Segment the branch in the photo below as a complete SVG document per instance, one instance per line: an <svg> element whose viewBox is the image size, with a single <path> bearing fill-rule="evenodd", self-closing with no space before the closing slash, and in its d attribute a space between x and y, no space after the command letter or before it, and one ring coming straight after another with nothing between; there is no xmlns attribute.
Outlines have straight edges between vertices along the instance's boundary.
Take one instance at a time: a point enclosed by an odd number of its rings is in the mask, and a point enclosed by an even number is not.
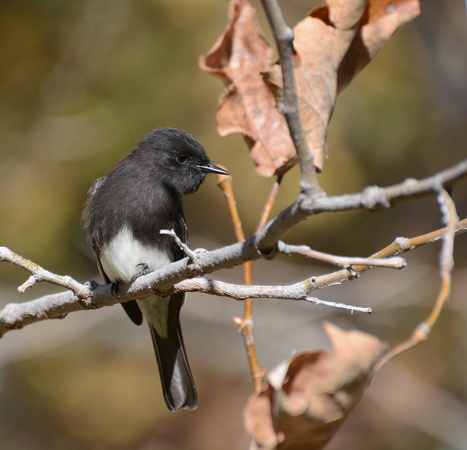
<svg viewBox="0 0 467 450"><path fill-rule="evenodd" d="M314 250L305 245L293 245L287 244L281 241L278 241L278 252L288 255L295 254L318 260L344 268L349 268L353 265L359 265L400 269L406 267L406 263L404 259L400 257L383 258L381 259L376 258L346 257L332 255Z"/></svg>
<svg viewBox="0 0 467 450"><path fill-rule="evenodd" d="M89 293L89 285L81 284L69 276L58 275L48 271L35 263L22 257L5 247L0 247L0 261L5 261L24 269L30 272L31 274L27 281L17 288L18 293L23 294L27 289L31 287L37 282L46 282L71 290L79 297L87 296Z"/></svg>
<svg viewBox="0 0 467 450"><path fill-rule="evenodd" d="M310 296L310 293L317 288L308 279L288 285L243 285L228 283L216 280L203 278L194 278L177 283L174 287L174 292L200 292L213 295L229 297L238 300L244 300L250 298L255 298L260 299L265 298L270 299L270 298L299 301L305 301L341 308L369 313L371 312L371 308L367 307L361 307L323 300Z"/></svg>
<svg viewBox="0 0 467 450"><path fill-rule="evenodd" d="M441 281L441 287L432 310L428 317L416 327L409 338L394 347L383 356L377 363L373 369L375 373L388 362L397 356L425 341L428 337L433 327L436 323L444 307L450 296L451 290L451 275L454 265L453 255L454 249L454 239L458 225L458 218L454 202L446 190L441 190L438 196L438 200L443 220L447 225L445 232L442 237L442 245L439 260L439 270Z"/></svg>
<svg viewBox="0 0 467 450"><path fill-rule="evenodd" d="M28 303L7 305L0 313L0 337L11 329L17 329L29 324L47 319L64 317L68 313L81 310L99 308L134 299L143 299L157 292L167 293L179 282L223 269L240 265L247 261L252 261L262 258L275 256L274 252L265 253L261 251L264 244L273 248L282 235L298 222L313 214L329 211L341 211L353 209L365 209L370 210L392 206L398 201L439 191L442 185L448 187L467 174L467 159L452 167L423 180L407 180L402 183L385 188L371 187L357 194L315 198L311 202L307 202L308 196L301 194L296 202L269 222L263 231L242 242L204 253L197 253L194 261L184 258L154 272L139 278L129 286L121 286L118 299L112 296L111 285L103 285L81 284L69 277L52 274L34 263L25 259L5 248L1 248L0 260L10 262L29 271L34 277L20 287L20 291L32 285L37 281L46 281L73 291L43 297ZM444 229L411 239L398 238L391 245L371 257L380 258L394 256L417 247L440 239L446 233ZM354 279L360 273L369 269L369 266L354 266L350 269L345 269L329 274L311 278L302 282L307 283L312 290ZM465 219L456 226L456 235L467 230L467 220ZM284 293L277 293L277 297L284 297Z"/></svg>
<svg viewBox="0 0 467 450"><path fill-rule="evenodd" d="M254 392L259 393L263 385L263 372L260 368L254 339L253 326L253 306L251 297L244 298L244 318L237 317L233 319L239 329L244 341L254 388ZM238 210L236 205L231 176L217 175L217 179L218 187L222 190L228 206L237 241L243 242L245 237ZM246 285L252 285L252 262L248 261L243 264L243 280ZM265 216L264 221L266 222L268 216Z"/></svg>
<svg viewBox="0 0 467 450"><path fill-rule="evenodd" d="M276 42L283 79L284 97L281 106L281 110L286 120L292 140L296 150L301 172L301 177L300 186L302 191L317 196L320 192L314 161L314 155L308 145L302 122L300 118L295 84L294 63L294 52L293 47L294 33L292 29L286 25L280 9L276 0L262 0L262 5L267 17Z"/></svg>
<svg viewBox="0 0 467 450"><path fill-rule="evenodd" d="M112 284L94 286L90 283L81 286L87 288L80 292L80 297L70 291L45 296L35 300L23 303L11 303L5 306L0 312L0 337L10 330L22 328L27 325L50 319L62 319L69 313L85 310L96 309L150 296L155 292L165 294L169 292L200 292L242 300L249 298L279 298L291 300L301 300L329 306L348 309L354 311L371 312L371 308L366 308L321 300L309 295L316 287L309 279L286 286L237 285L200 277L184 280L174 285L170 291L164 291L159 288L164 282L163 269L139 278L129 286L121 285L118 298L112 294ZM180 261L167 266L167 268L179 265Z"/></svg>
<svg viewBox="0 0 467 450"><path fill-rule="evenodd" d="M311 196L301 193L296 201L267 224L263 231L256 236L257 247L262 253L269 254L273 252L280 238L295 225L313 215L328 212L359 210L375 211L384 208L389 208L401 201L431 194L437 194L442 187L449 188L457 181L467 176L467 158L451 167L422 180L408 179L401 183L387 187L370 186L359 193L333 196Z"/></svg>
<svg viewBox="0 0 467 450"><path fill-rule="evenodd" d="M184 268L188 258L185 258L161 269L139 278L129 286L123 286L119 291L119 298L113 297L111 284L94 286L88 284L84 285L89 287L89 295L78 296L69 291L50 295L25 303L13 303L6 306L0 313L0 337L12 329L19 329L24 326L44 320L62 318L71 312L101 308L135 299L142 299L154 294L154 290L159 291L164 285L167 290L167 279L183 278L179 275ZM309 295L314 290L354 279L362 272L371 269L367 266L353 266L351 270L345 269L329 274L310 278L288 286L244 286L231 284L199 277L180 281L173 286L174 290L193 292L197 291L215 295L226 296L240 300L250 297L263 298L273 297L294 300L306 300L319 302ZM412 250L420 246L436 242L444 237L447 228L444 228L412 239L398 238L389 246L373 255L372 258L388 257ZM199 255L198 267L203 267L206 260L210 261L221 249ZM456 235L467 231L467 218L456 225ZM348 308L357 310L356 306Z"/></svg>

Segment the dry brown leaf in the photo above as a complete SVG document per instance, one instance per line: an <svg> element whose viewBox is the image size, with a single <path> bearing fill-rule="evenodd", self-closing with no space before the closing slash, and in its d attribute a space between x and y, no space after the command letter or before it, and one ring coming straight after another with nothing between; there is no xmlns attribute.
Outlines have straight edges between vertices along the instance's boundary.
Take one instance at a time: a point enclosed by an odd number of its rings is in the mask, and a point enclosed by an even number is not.
<svg viewBox="0 0 467 450"><path fill-rule="evenodd" d="M314 164L319 172L323 169L323 149L325 144L328 124L334 108L338 94L371 59L400 26L416 17L420 12L419 0L328 0L325 6L316 9L294 27L295 69L296 85L300 114L307 137L307 142L314 155ZM282 79L280 65L271 63L272 51L256 19L254 10L246 0L231 0L228 25L207 55L200 58L200 65L202 69L221 78L228 87L222 95L217 113L218 133L223 136L233 133L241 133L248 145L258 173L267 176L284 172L296 162L295 150L284 119L276 108L276 100L282 100Z"/></svg>
<svg viewBox="0 0 467 450"><path fill-rule="evenodd" d="M387 346L375 337L359 331L344 331L331 324L324 324L335 351L323 350L315 352L305 352L298 354L268 375L268 385L261 393L250 398L244 414L246 429L259 445L270 448L291 449L320 449L329 441L346 418L348 414L360 399L371 378L372 369L377 360L385 353Z"/></svg>
<svg viewBox="0 0 467 450"><path fill-rule="evenodd" d="M296 156L293 144L283 117L276 108L274 96L263 82L261 73L270 69L272 50L257 21L254 10L246 0L233 0L230 5L228 24L225 30L208 53L200 58L200 68L221 78L227 87L221 98L217 113L218 132L222 136L234 133L241 133L249 147L257 172L265 177L282 173L295 163Z"/></svg>
<svg viewBox="0 0 467 450"><path fill-rule="evenodd" d="M300 114L307 137L307 142L314 155L314 163L318 171L322 171L323 161L323 149L325 144L327 129L336 101L337 95L371 59L400 26L416 17L420 12L418 0L349 0L328 0L326 5L312 11L309 16L298 23L294 29L295 36L294 43L296 54L296 86L299 103ZM276 65L265 77L265 81L280 98L282 84L280 67Z"/></svg>
<svg viewBox="0 0 467 450"><path fill-rule="evenodd" d="M370 0L360 22L358 31L348 51L340 65L338 77L338 87L339 91L346 87L357 73L366 66L392 35L404 24L412 20L420 14L420 5L419 0Z"/></svg>

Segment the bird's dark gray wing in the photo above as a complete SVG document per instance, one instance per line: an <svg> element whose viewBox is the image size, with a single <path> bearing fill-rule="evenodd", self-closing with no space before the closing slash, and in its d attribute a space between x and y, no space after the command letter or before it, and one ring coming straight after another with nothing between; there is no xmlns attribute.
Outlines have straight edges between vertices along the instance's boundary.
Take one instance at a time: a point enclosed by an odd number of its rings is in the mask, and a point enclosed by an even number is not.
<svg viewBox="0 0 467 450"><path fill-rule="evenodd" d="M134 323L137 325L141 325L143 322L143 316L141 311L136 301L133 300L128 302L121 304L126 313L132 321ZM105 176L96 180L93 184L88 191L88 197L87 204L84 210L83 215L83 221L87 227L89 224L89 219L88 210L87 206L92 198L103 184L107 177ZM94 252L96 256L97 263L99 271L102 277L106 283L112 283L112 282L105 273L98 255L98 250L96 242L93 241L91 244Z"/></svg>
<svg viewBox="0 0 467 450"><path fill-rule="evenodd" d="M105 177L98 178L89 189L88 192L88 196L87 200L82 216L82 223L83 223L85 227L89 227L90 220L89 213L89 205L92 198L99 188L103 183L107 177L103 176Z"/></svg>

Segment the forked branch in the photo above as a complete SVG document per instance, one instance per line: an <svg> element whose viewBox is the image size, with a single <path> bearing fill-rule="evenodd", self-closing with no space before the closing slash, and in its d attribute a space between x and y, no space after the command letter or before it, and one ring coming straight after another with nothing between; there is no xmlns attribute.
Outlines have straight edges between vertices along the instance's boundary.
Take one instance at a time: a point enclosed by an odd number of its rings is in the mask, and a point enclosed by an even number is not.
<svg viewBox="0 0 467 450"><path fill-rule="evenodd" d="M119 298L114 298L110 284L95 287L92 283L81 284L70 277L53 274L5 248L0 248L0 261L9 262L29 271L32 276L20 288L20 292L31 286L37 281L45 281L71 290L60 294L46 296L31 302L7 305L0 313L0 336L12 329L16 329L32 323L51 318L60 318L69 313L80 310L97 308L131 300L145 298L156 292L166 293L178 288L177 284L185 280L184 289L191 290L188 284L196 282L193 278L223 269L236 266L265 257L272 258L277 254L272 251L283 234L295 224L313 214L331 211L341 211L355 209L371 210L380 207L390 207L399 201L439 192L443 186L448 187L467 175L467 159L452 167L422 180L407 180L402 183L384 188L376 187L368 188L357 194L337 196L325 196L311 199L301 194L297 201L267 224L264 230L244 241L211 251L196 254L195 260L184 258L150 274L138 278L134 283L119 290ZM274 292L268 287L245 286L240 296L237 288L225 290L225 294L233 298L242 299L249 297L273 297L306 300L312 290L355 278L355 274L368 270L370 266L358 265L329 274L310 278L301 282L301 288L297 289L299 285L275 286ZM440 231L410 240L398 239L387 248L373 255L372 258L382 258L394 256L423 244L439 239L446 231ZM466 221L462 220L456 227L456 234L466 230ZM199 290L209 293L217 293L212 285ZM264 243L269 248L270 252L264 252Z"/></svg>
<svg viewBox="0 0 467 450"><path fill-rule="evenodd" d="M439 260L439 271L441 282L440 289L432 310L428 317L416 327L409 338L397 345L384 355L382 359L378 361L373 370L375 372L391 360L402 353L418 345L427 339L433 327L437 321L444 307L450 296L451 290L451 275L454 265L453 255L454 247L454 238L459 227L458 218L454 202L446 190L442 189L438 196L442 218L446 225L445 231L442 237L442 242Z"/></svg>
<svg viewBox="0 0 467 450"><path fill-rule="evenodd" d="M70 291L45 296L35 300L23 303L12 303L6 306L0 312L0 337L10 330L19 329L27 325L49 319L63 318L71 312L100 308L135 299L140 299L153 295L154 290L161 291L163 286L167 286L167 280L180 278L188 261L188 257L157 271L136 279L130 286L122 286L118 299L112 294L112 285L94 285L90 283L83 284L79 297ZM310 300L312 292L317 289L355 279L356 275L370 269L372 266L352 266L352 269L343 269L326 275L314 276L300 282L285 286L257 286L235 285L205 278L197 278L185 279L164 289L183 291L197 291L209 294L225 296L239 300L247 298L280 298L294 300ZM371 258L385 258L398 255L416 248L442 239L448 229L444 228L412 239L398 238L389 246L371 256ZM219 250L200 254L195 268L207 270L205 258L209 261ZM456 235L467 231L467 218L456 224ZM55 284L66 287L60 284L61 277L57 276ZM317 299L313 298L312 302L317 303ZM349 305L349 309L358 310ZM13 258L13 264L24 267L15 263ZM1 248L2 255L5 250Z"/></svg>

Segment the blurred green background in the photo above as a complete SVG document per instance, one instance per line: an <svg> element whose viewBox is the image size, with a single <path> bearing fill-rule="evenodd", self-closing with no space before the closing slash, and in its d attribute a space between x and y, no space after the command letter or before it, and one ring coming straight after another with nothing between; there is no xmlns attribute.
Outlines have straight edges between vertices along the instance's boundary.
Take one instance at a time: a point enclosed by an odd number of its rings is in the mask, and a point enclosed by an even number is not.
<svg viewBox="0 0 467 450"><path fill-rule="evenodd" d="M213 160L226 166L231 173L246 235L254 231L272 181L256 175L241 136L221 138L216 134L215 112L222 83L197 69L198 55L207 52L225 26L228 3L219 1L3 0L0 5L0 244L54 272L68 274L81 281L99 278L80 218L87 191L95 179L104 175L152 129L162 125L186 129L200 140ZM119 307L72 314L64 320L45 322L6 335L0 342L0 448L219 449L247 448L249 441L242 428L242 409L252 389L242 340L231 318L242 313L241 302L193 294L189 295L182 313L185 340L201 398L198 411L169 414L163 405L155 361L147 328L133 326ZM467 41L465 4L459 0L422 2L422 15L399 32L339 98L330 129L321 184L328 194L353 193L370 184L387 185L410 177L424 177L455 163L467 154ZM465 448L467 440L467 371L466 236L458 237L452 299L428 342L399 358L381 372L330 448ZM255 331L261 366L269 369L298 350L330 346L320 326L325 318L345 328L358 327L394 344L404 339L429 311L439 286L436 265L439 246L429 246L407 255L409 267L403 271L375 270L357 281L318 292L320 298L373 307L372 316L352 315L306 304L255 300ZM303 223L285 237L287 242L306 243L319 250L340 254L365 256L389 244L397 236L415 236L440 227L440 214L434 197L400 204L395 209L372 214L361 212L318 216ZM235 241L222 195L211 176L197 194L187 198L184 205L193 246L212 249ZM254 264L254 280L259 283L287 283L333 269L299 259L281 257L274 261ZM28 274L4 263L0 267L0 305L28 300L57 290L49 285L37 285L20 298L15 290ZM278 212L296 198L298 168L287 174L273 212ZM318 3L293 0L282 4L287 23L293 24ZM467 185L460 183L453 192L461 219L467 215ZM215 277L240 282L241 270L225 270ZM259 2L253 2L262 23L267 30Z"/></svg>

